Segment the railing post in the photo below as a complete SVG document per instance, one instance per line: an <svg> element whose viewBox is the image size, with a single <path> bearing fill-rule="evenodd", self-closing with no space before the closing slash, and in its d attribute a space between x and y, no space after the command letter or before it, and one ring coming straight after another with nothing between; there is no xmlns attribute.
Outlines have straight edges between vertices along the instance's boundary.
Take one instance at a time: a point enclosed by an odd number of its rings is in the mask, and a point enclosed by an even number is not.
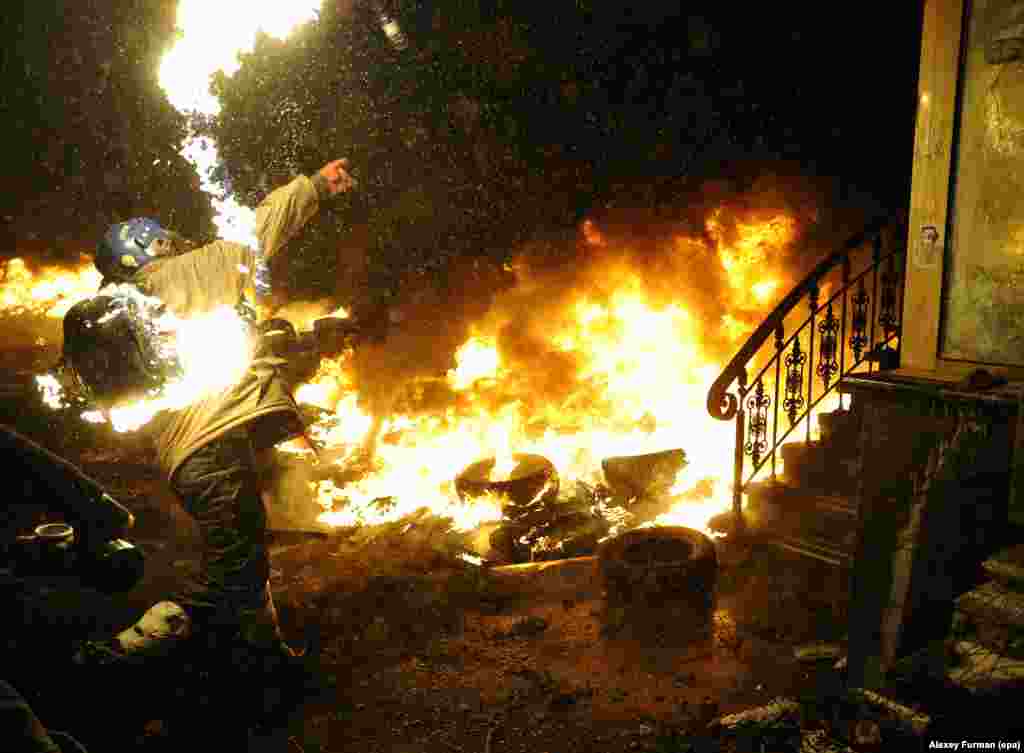
<svg viewBox="0 0 1024 753"><path fill-rule="evenodd" d="M847 253L843 255L842 264L842 311L840 335L839 339L840 361L839 380L841 381L845 374L845 353L847 345L846 336L846 326L848 313L847 308L847 304L849 293L848 289L851 271L850 255ZM842 409L842 394L840 391L840 406Z"/></svg>
<svg viewBox="0 0 1024 753"><path fill-rule="evenodd" d="M783 341L784 337L784 326L780 319L775 330L775 369L773 415L772 448L772 480L777 481L776 466L776 458L778 451L778 417L780 404L779 397Z"/></svg>
<svg viewBox="0 0 1024 753"><path fill-rule="evenodd" d="M707 400L708 413L717 420L736 420L733 483L733 512L735 532L742 533L747 530L742 507L746 454L752 454L751 481L768 460L763 453L770 450L772 480L778 479L777 451L790 432L796 431L801 409L806 405L807 439L810 443L814 402L814 374L818 374L824 384L818 402L847 374L846 349L851 349L850 372L854 372L866 356L872 356L877 340L875 328L879 312L902 307L902 289L898 299L888 296L883 307L879 296L883 239L880 222L873 222L847 242L840 251L821 261L803 281L788 293L736 354L710 387ZM766 447L768 398L763 382L771 366L770 362L760 367L751 404L746 403L749 389L747 369L773 330L775 337L775 401L773 406L771 450ZM838 264L842 265L842 289L827 301L821 327L821 354L815 354L821 281ZM805 293L809 296L810 316L789 338L791 349L784 338L784 320L801 302ZM873 262L871 268L852 276L851 253L862 248L871 242ZM803 326L811 327L808 344L812 359L805 384L803 373L808 358L801 341ZM902 323L894 312L877 324L887 330ZM790 425L780 438L779 409L786 414ZM834 297L842 296L841 319L837 322L833 311ZM872 295L868 294L867 278L870 273ZM832 378L838 371L839 377L833 384Z"/></svg>
<svg viewBox="0 0 1024 753"><path fill-rule="evenodd" d="M736 438L734 454L733 510L734 531L737 536L743 536L746 527L742 512L742 500L743 482L745 411L744 406L747 383L747 373L744 367L737 375L739 398L739 406L736 418Z"/></svg>
<svg viewBox="0 0 1024 753"><path fill-rule="evenodd" d="M809 336L809 360L807 394L807 417L806 440L809 445L811 441L811 422L813 399L813 381L816 370L814 365L815 351L815 341L816 315L819 299L819 284L815 280L809 290L810 319Z"/></svg>
<svg viewBox="0 0 1024 753"><path fill-rule="evenodd" d="M872 268L873 287L871 303L870 330L870 336L868 345L869 373L873 371L872 362L872 356L877 346L875 328L878 311L878 302L879 268L881 259L882 243L882 236L880 230L872 240ZM875 353L876 358L881 354Z"/></svg>

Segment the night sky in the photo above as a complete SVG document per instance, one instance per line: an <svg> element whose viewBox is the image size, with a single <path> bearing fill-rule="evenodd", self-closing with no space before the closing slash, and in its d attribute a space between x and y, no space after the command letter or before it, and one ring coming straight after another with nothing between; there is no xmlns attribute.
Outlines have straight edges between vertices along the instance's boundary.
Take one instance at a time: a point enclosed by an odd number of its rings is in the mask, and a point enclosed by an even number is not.
<svg viewBox="0 0 1024 753"><path fill-rule="evenodd" d="M375 260L371 283L394 287L403 267L441 269L451 257L476 256L497 262L536 235L568 233L599 208L630 203L670 209L681 204L692 181L723 176L751 177L783 162L790 173L830 177L896 211L908 205L921 12L920 3L823 7L814 12L778 7L753 12L744 4L641 4L636 8L585 0L538 3L401 0L389 6L410 39L406 51L391 50L366 2L327 3L320 24L285 44L262 43L234 80L220 83L225 110L216 130L237 190L252 200L296 171L311 172L333 156L350 156L363 190L308 232L292 272L318 292L330 292L334 254L321 250L341 242L362 244ZM8 10L9 44L0 47L0 108L7 135L0 226L5 255L70 257L89 248L109 222L147 212L199 239L213 235L206 199L195 191L193 172L175 152L185 123L163 99L155 81L158 63L173 34L174 0L41 1Z"/></svg>

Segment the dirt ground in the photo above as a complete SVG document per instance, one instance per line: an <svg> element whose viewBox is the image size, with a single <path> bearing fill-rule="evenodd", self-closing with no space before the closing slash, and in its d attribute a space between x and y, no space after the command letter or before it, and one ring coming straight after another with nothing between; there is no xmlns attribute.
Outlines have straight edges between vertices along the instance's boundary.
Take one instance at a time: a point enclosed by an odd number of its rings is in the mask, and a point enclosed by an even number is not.
<svg viewBox="0 0 1024 753"><path fill-rule="evenodd" d="M593 568L580 564L531 578L482 569L448 556L417 530L362 539L357 547L347 538L278 533L272 541L272 589L290 641L314 640L321 650L306 690L283 702L253 674L233 674L230 656L194 655L131 670L79 670L67 662L74 639L103 635L131 624L149 605L165 597L197 563L193 526L153 469L143 447L77 443L69 436L51 436L51 446L83 467L133 510L138 520L132 538L147 554L145 579L131 592L111 597L83 591L72 578L0 584L0 596L14 604L4 662L8 677L29 698L46 724L75 732L92 750L258 750L381 753L659 751L725 750L704 732L712 717L763 704L779 697L824 697L838 692L842 680L830 661L810 665L796 660L793 648L809 641L843 642L847 601L845 573L826 564L789 557L771 549L720 542L718 600L710 638L687 638L684 624L655 625L626 610L607 608ZM268 695L282 703L264 735L245 735Z"/></svg>

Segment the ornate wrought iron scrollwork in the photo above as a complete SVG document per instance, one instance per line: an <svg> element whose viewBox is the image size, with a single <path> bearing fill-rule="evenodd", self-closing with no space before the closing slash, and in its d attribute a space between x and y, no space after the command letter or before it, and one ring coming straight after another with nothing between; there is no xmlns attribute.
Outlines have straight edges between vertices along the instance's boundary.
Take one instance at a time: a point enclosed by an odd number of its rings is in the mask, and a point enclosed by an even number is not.
<svg viewBox="0 0 1024 753"><path fill-rule="evenodd" d="M795 423L797 415L804 404L804 366L806 362L806 354L801 351L799 338L795 338L791 352L785 358L786 373L785 380L785 394L783 405L791 424Z"/></svg>
<svg viewBox="0 0 1024 753"><path fill-rule="evenodd" d="M751 455L755 468L759 463L761 458L767 448L767 411L770 401L765 392L763 379L759 379L753 394L747 401L748 417L748 436L744 449L746 454Z"/></svg>
<svg viewBox="0 0 1024 753"><path fill-rule="evenodd" d="M861 359L861 355L868 343L868 306L870 299L866 291L863 278L861 278L857 291L852 298L853 309L851 323L851 329L850 346L858 363Z"/></svg>
<svg viewBox="0 0 1024 753"><path fill-rule="evenodd" d="M888 341L891 337L895 335L900 325L897 309L898 291L898 275L896 274L893 256L889 256L885 269L880 277L881 285L878 322L883 331L884 341Z"/></svg>
<svg viewBox="0 0 1024 753"><path fill-rule="evenodd" d="M827 391L832 379L839 372L838 351L838 334L840 326L838 318L834 314L831 301L827 306L825 316L818 324L818 330L821 335L821 340L819 354L819 361L816 367L816 373L821 379Z"/></svg>

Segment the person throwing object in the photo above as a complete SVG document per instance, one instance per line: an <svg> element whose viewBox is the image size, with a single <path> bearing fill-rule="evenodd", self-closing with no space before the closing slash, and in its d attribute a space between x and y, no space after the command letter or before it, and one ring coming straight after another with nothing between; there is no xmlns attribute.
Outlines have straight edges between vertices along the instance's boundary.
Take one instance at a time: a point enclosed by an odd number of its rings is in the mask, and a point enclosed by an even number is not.
<svg viewBox="0 0 1024 753"><path fill-rule="evenodd" d="M86 642L76 657L80 663L162 654L199 629L212 628L235 636L251 648L288 657L295 655L282 638L270 589L264 501L256 454L302 434L303 428L297 408L279 371L284 361L258 353L240 382L168 415L156 438L158 461L184 508L197 523L202 543L200 574L184 592L151 607L136 624L108 640ZM209 312L221 306L236 306L255 285L256 251L241 244L222 240L196 247L147 218L138 218L112 226L98 245L94 261L106 283L128 283L161 300L175 316L184 319ZM269 194L256 210L256 232L263 254L269 259L290 240L329 198L352 189L356 183L348 173L346 159L329 162L312 177L300 176Z"/></svg>

